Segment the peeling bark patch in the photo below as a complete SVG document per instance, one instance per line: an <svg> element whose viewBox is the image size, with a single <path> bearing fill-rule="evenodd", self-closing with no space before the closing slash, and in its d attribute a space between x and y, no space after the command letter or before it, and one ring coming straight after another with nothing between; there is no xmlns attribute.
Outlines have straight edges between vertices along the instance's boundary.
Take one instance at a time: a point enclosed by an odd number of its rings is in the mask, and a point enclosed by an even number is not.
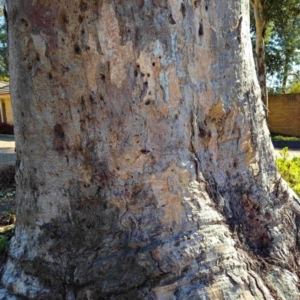
<svg viewBox="0 0 300 300"><path fill-rule="evenodd" d="M42 1L38 1L36 5L34 2L28 4L24 6L24 11L22 12L28 16L27 20L30 22L30 27L35 29L31 34L44 33L47 35L47 45L50 50L57 48L57 35L55 30L52 24L55 24L57 20L57 13L59 9L58 5L56 4L49 6L47 2L43 3Z"/></svg>

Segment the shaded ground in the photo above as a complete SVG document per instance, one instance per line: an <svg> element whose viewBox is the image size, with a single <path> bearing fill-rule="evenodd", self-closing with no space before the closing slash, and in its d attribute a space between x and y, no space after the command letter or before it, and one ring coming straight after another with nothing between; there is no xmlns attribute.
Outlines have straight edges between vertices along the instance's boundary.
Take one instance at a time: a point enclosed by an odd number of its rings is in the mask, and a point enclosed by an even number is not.
<svg viewBox="0 0 300 300"><path fill-rule="evenodd" d="M10 135L6 135L0 134L0 164L9 162L13 162L16 160L15 147L15 141L14 136Z"/></svg>
<svg viewBox="0 0 300 300"><path fill-rule="evenodd" d="M14 216L15 206L15 182L14 178L15 172L15 162L16 158L15 149L15 140L13 135L6 135L0 134L0 273L1 273L3 265L6 259L6 247L8 243L14 232L15 214Z"/></svg>
<svg viewBox="0 0 300 300"><path fill-rule="evenodd" d="M3 266L6 260L7 254L7 246L10 239L14 233L14 224L16 220L14 212L15 210L15 189L16 189L14 177L15 173L15 166L13 161L9 163L1 163L0 166L0 274L1 274Z"/></svg>

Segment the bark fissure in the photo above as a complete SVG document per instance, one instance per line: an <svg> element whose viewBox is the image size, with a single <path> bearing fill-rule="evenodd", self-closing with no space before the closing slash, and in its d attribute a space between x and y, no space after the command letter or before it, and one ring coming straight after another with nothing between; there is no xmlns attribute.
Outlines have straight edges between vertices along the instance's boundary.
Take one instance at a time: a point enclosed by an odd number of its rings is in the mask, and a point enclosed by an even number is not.
<svg viewBox="0 0 300 300"><path fill-rule="evenodd" d="M195 123L196 122L193 111L192 113L191 111L190 122L191 134L189 148L190 153L191 151L193 162L194 160L195 170L196 179L199 183L200 165L198 154L194 144L196 140L197 132L197 127Z"/></svg>

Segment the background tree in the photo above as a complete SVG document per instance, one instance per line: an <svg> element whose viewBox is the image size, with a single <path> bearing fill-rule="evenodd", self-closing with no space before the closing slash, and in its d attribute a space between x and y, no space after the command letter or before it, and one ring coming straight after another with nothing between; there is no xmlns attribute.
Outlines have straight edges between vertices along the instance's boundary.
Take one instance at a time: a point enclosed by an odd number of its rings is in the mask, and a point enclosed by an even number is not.
<svg viewBox="0 0 300 300"><path fill-rule="evenodd" d="M3 23L0 22L0 80L4 81L8 81L9 80L8 63L7 41L7 36L6 25L3 21Z"/></svg>
<svg viewBox="0 0 300 300"><path fill-rule="evenodd" d="M9 80L8 61L8 54L7 35L7 24L6 24L4 12L5 8L5 1L3 0L1 1L0 2L0 80L4 81L8 81Z"/></svg>
<svg viewBox="0 0 300 300"><path fill-rule="evenodd" d="M293 80L290 87L289 88L288 93L300 93L300 75L298 71L297 73L293 73L292 75L294 79Z"/></svg>
<svg viewBox="0 0 300 300"><path fill-rule="evenodd" d="M285 0L281 1L271 0L250 0L253 10L255 26L255 57L257 74L262 94L262 99L266 106L268 105L266 78L267 74L266 67L266 58L265 39L267 38L266 34L269 26L272 26L277 40L278 38L283 45L276 45L276 42L269 39L273 43L273 46L269 45L268 51L269 55L267 57L267 66L269 62L269 70L276 71L283 66L283 73L290 68L290 62L294 52L291 50L295 45L291 38L286 34L291 27L293 22L297 22L297 19L300 13L300 4L298 0ZM284 51L283 57L277 52L278 46L283 47L280 51ZM281 82L285 82L285 75L282 74L283 78ZM283 83L282 88L285 89L285 84Z"/></svg>
<svg viewBox="0 0 300 300"><path fill-rule="evenodd" d="M300 19L296 18L296 19L278 22L273 26L266 44L266 56L267 74L273 83L272 88L281 93L286 93L288 85L288 79L294 80L297 79L295 68L300 63L300 55L299 51L300 47Z"/></svg>
<svg viewBox="0 0 300 300"><path fill-rule="evenodd" d="M86 1L53 0L33 1L11 0L8 7L11 85L13 98L17 155L17 223L2 281L8 291L26 299L223 299L298 299L300 201L277 173L270 139L256 78L249 34L249 2L245 0L211 1L117 1Z"/></svg>

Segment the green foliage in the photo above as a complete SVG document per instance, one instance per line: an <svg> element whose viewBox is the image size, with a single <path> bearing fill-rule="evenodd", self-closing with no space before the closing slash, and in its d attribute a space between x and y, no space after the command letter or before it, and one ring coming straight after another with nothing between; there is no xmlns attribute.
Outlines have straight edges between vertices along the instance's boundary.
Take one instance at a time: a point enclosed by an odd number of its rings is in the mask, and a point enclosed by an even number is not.
<svg viewBox="0 0 300 300"><path fill-rule="evenodd" d="M15 213L13 210L9 210L4 212L5 217L10 217L16 214Z"/></svg>
<svg viewBox="0 0 300 300"><path fill-rule="evenodd" d="M8 78L9 77L8 68L8 57L7 40L7 36L6 25L4 21L0 22L0 77L4 79ZM0 21L2 19L1 17Z"/></svg>
<svg viewBox="0 0 300 300"><path fill-rule="evenodd" d="M0 254L5 250L8 244L8 238L4 235L0 235Z"/></svg>
<svg viewBox="0 0 300 300"><path fill-rule="evenodd" d="M292 94L299 93L300 93L300 81L296 81L293 83L292 84L289 90L288 89L288 93Z"/></svg>
<svg viewBox="0 0 300 300"><path fill-rule="evenodd" d="M9 77L7 76L1 76L0 74L0 81L7 82L9 82Z"/></svg>
<svg viewBox="0 0 300 300"><path fill-rule="evenodd" d="M1 0L0 1L0 80L3 81L8 81L9 76L8 63L8 53L7 34L7 28L6 21L4 17L4 15L5 1Z"/></svg>
<svg viewBox="0 0 300 300"><path fill-rule="evenodd" d="M264 0L263 3L263 14L266 21L268 22L273 20L274 21L282 20L293 19L300 15L300 4L299 0L280 0L282 1L274 0Z"/></svg>
<svg viewBox="0 0 300 300"><path fill-rule="evenodd" d="M17 191L14 190L10 191L6 191L4 192L0 191L0 197L1 197L5 198L14 196L16 192Z"/></svg>
<svg viewBox="0 0 300 300"><path fill-rule="evenodd" d="M264 21L264 29L262 33L264 38L265 46L265 57L267 77L272 85L269 89L269 93L285 93L290 80L291 73L296 65L300 64L300 54L298 50L300 47L300 0L284 0L280 1L276 0L261 0L261 11ZM251 30L253 38L253 43L255 43L255 19L252 11L250 16L251 18ZM254 6L254 1L250 0L250 1Z"/></svg>
<svg viewBox="0 0 300 300"><path fill-rule="evenodd" d="M278 92L285 93L290 79L293 72L294 66L300 64L300 54L298 50L300 47L300 18L295 19L281 20L282 21L277 20L273 27L271 34L265 42L265 46L266 56L265 56L267 68L268 77L272 77L273 81L277 87Z"/></svg>
<svg viewBox="0 0 300 300"><path fill-rule="evenodd" d="M280 136L276 136L272 137L272 140L277 141L300 141L300 138L288 136L284 136L278 135Z"/></svg>
<svg viewBox="0 0 300 300"><path fill-rule="evenodd" d="M11 238L13 237L14 233L14 227L8 226L6 227L9 227L6 231L1 234L0 235L0 254L6 249Z"/></svg>
<svg viewBox="0 0 300 300"><path fill-rule="evenodd" d="M295 192L299 197L300 195L300 157L295 157L291 159L289 159L289 155L287 146L280 151L281 158L276 159L276 163L279 171L282 177Z"/></svg>

